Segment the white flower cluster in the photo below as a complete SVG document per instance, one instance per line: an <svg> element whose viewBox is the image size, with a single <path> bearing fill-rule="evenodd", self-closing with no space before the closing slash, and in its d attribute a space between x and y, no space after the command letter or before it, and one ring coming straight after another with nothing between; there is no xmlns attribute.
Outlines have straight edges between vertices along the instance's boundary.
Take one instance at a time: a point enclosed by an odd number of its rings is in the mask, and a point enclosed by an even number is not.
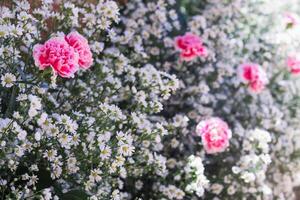
<svg viewBox="0 0 300 200"><path fill-rule="evenodd" d="M156 66L177 75L180 89L166 104L163 115L171 124L172 133L164 138L164 149L167 160L169 171L166 177L172 180L172 184L183 189L182 182L189 184L190 180L185 178L183 167L187 165L185 160L187 154L201 155L208 179L212 183L203 196L208 199L250 198L259 199L263 193L265 199L292 198L292 176L297 170L296 166L298 162L289 158L300 148L297 142L299 126L293 122L299 118L299 113L294 102L297 95L297 80L286 75L288 71L285 62L287 51L296 51L299 47L296 41L291 44L299 28L286 29L284 18L286 12L299 12L296 0L274 3L270 1L248 1L238 0L222 2L211 0L204 3L192 1L187 1L180 5L182 10L177 10L172 1L158 1L157 5L135 1L127 3L126 17L122 18L129 30L138 33L143 36L129 43L134 47L136 41L142 41L147 47L143 52L156 62ZM200 120L212 116L220 116L234 129L229 151L214 157L205 155L201 143L198 138L194 136L196 125ZM251 94L241 85L236 73L237 66L244 62L257 62L267 71L267 76L270 81L266 89L260 94ZM208 49L208 56L188 62L180 62L174 49L174 38L185 32L191 32L201 37L204 44ZM159 10L166 8L172 15L163 25L159 25L152 10L156 5ZM241 179L242 168L236 175L231 169L238 163L244 163L243 167L244 173ZM285 179L289 188L283 187L279 180ZM163 43L165 48L158 48L154 45ZM132 12L133 8L141 9L141 13ZM281 23L272 23L275 18ZM250 153L251 148L258 151ZM147 31L151 26L152 32ZM259 127L267 131L254 128ZM255 187L262 187L258 191ZM249 128L255 130L248 132ZM284 147L284 151L279 150Z"/></svg>
<svg viewBox="0 0 300 200"><path fill-rule="evenodd" d="M297 69L287 68L286 58L300 50L299 0L274 1L240 0L223 1L215 0L200 1L190 0L155 0L151 1L135 0L88 0L84 1L72 0L66 2L59 0L11 0L0 4L0 190L3 199L75 199L125 199L215 199L294 199L293 188L300 170L299 79L295 75L300 69L300 62L288 62ZM73 78L62 78L51 69L58 66L36 66L41 61L61 62L55 60L56 52L42 52L37 62L33 45L44 43L50 38L61 37L75 30L86 39L91 50L93 63L89 69L79 70ZM246 84L242 84L237 73L238 66L245 62L257 63L266 73L268 81L260 93L250 93ZM211 134L218 138L211 139L209 134L200 136L195 129L199 122L213 117L223 120L219 132L233 130L229 141L222 141L222 133ZM182 59L182 54L189 56L201 47L205 47L207 55L190 59ZM211 145L226 147L216 153L208 154L204 148L204 141L207 148ZM184 48L194 42L202 44L187 50L179 55L179 47ZM189 39L181 44L178 38L186 33ZM65 63L57 63L64 68ZM86 54L81 48L79 53Z"/></svg>
<svg viewBox="0 0 300 200"><path fill-rule="evenodd" d="M202 163L202 159L200 157L196 157L192 155L188 158L188 162L186 167L185 168L186 174L187 172L187 177L188 179L192 178L191 182L189 183L188 184L185 189L188 192L195 192L197 196L201 197L202 196L203 196L205 188L208 186L209 182L205 175L204 174L204 167Z"/></svg>
<svg viewBox="0 0 300 200"><path fill-rule="evenodd" d="M240 160L236 165L232 167L232 172L240 177L245 183L249 184L248 189L244 188L241 190L245 190L244 193L248 192L252 194L258 192L256 193L261 193L266 196L268 196L272 194L270 187L266 183L266 172L271 162L271 156L267 153L269 153L269 147L271 140L270 134L266 131L258 129L254 129L256 130L249 131L249 138L244 140L243 147L243 151Z"/></svg>
<svg viewBox="0 0 300 200"><path fill-rule="evenodd" d="M160 190L163 194L165 196L169 199L175 199L180 200L184 198L185 193L180 189L173 185L168 185L167 187L163 186L160 187Z"/></svg>

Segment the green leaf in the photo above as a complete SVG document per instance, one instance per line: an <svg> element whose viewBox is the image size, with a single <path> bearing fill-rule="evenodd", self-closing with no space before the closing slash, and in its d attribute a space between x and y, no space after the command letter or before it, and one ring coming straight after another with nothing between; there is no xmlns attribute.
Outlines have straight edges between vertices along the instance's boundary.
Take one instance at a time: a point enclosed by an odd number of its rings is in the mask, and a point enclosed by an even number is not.
<svg viewBox="0 0 300 200"><path fill-rule="evenodd" d="M290 29L293 28L294 24L293 26L293 23L289 23L286 25L286 29Z"/></svg>
<svg viewBox="0 0 300 200"><path fill-rule="evenodd" d="M45 169L41 168L40 169L37 175L38 175L39 181L38 179L37 188L39 190L41 190L45 188L51 187L54 183L55 182L51 179L51 175L49 171Z"/></svg>
<svg viewBox="0 0 300 200"><path fill-rule="evenodd" d="M253 98L251 97L253 96L248 95L244 98L244 102L248 104L252 103Z"/></svg>
<svg viewBox="0 0 300 200"><path fill-rule="evenodd" d="M53 71L54 70L50 67L47 68L43 71L41 77L42 75L42 78L47 80L51 78Z"/></svg>
<svg viewBox="0 0 300 200"><path fill-rule="evenodd" d="M80 190L72 190L62 195L60 199L63 200L87 200L89 196L89 195L84 192L86 191Z"/></svg>

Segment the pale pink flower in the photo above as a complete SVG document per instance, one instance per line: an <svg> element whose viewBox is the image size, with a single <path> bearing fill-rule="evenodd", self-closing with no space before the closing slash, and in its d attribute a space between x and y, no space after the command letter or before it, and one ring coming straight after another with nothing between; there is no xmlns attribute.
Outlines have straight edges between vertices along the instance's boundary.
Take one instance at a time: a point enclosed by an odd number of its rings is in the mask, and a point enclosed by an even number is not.
<svg viewBox="0 0 300 200"><path fill-rule="evenodd" d="M62 77L69 78L69 77L73 77L75 72L79 69L78 60L79 60L79 56L77 52L67 43L63 37L54 37L45 42L45 44L38 44L33 47L33 55L35 62L35 64L40 68L38 69L43 70L51 66L55 73L56 73Z"/></svg>
<svg viewBox="0 0 300 200"><path fill-rule="evenodd" d="M180 51L180 55L181 59L186 60L184 61L189 61L199 56L203 57L207 56L207 50L205 46L203 46L203 44L202 39L198 36L191 33L186 33L185 35L176 37L175 40L175 44L176 48Z"/></svg>
<svg viewBox="0 0 300 200"><path fill-rule="evenodd" d="M289 56L287 59L287 67L288 67L290 72L295 75L296 75L300 74L300 60L299 56Z"/></svg>
<svg viewBox="0 0 300 200"><path fill-rule="evenodd" d="M226 122L225 122L219 118L215 117L213 117L206 120L201 121L197 126L196 129L196 134L200 136L201 136L203 145L205 150L207 154L213 154L225 151L225 150L229 145L229 140L232 136L232 133L228 126Z"/></svg>
<svg viewBox="0 0 300 200"><path fill-rule="evenodd" d="M288 28L291 27L293 27L297 25L298 23L299 25L299 20L298 16L294 13L293 13L288 12L284 14L285 20L285 22Z"/></svg>
<svg viewBox="0 0 300 200"><path fill-rule="evenodd" d="M238 67L238 75L240 79L241 79L243 83L248 84L248 86L249 90L255 93L258 93L262 91L265 87L265 86L268 82L267 76L265 72L259 65L252 63L244 63Z"/></svg>
<svg viewBox="0 0 300 200"><path fill-rule="evenodd" d="M65 36L65 40L67 41L70 46L72 46L79 55L79 67L83 69L87 69L92 65L93 61L92 54L87 40L81 35L77 32L72 32Z"/></svg>

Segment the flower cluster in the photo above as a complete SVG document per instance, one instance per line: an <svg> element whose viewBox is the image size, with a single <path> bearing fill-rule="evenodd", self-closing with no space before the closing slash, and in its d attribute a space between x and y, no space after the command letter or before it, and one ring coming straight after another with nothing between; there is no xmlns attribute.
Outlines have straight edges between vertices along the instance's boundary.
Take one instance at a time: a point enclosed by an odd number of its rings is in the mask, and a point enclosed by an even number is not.
<svg viewBox="0 0 300 200"><path fill-rule="evenodd" d="M243 151L240 159L238 163L232 167L233 174L237 175L239 179L240 179L245 183L249 185L249 187L247 190L243 191L245 196L254 196L255 194L259 195L262 194L266 199L272 193L271 188L267 185L266 178L266 173L267 169L271 162L271 156L267 153L269 153L269 143L271 142L271 138L270 134L266 131L258 129L248 131L249 137L243 141ZM238 190L245 190L241 185L235 185L235 192L241 192Z"/></svg>
<svg viewBox="0 0 300 200"><path fill-rule="evenodd" d="M201 197L204 193L204 189L208 186L209 182L204 174L204 167L202 163L202 161L200 157L196 157L192 155L188 158L188 162L186 168L185 166L185 170L187 174L187 178L189 178L193 177L193 181L192 179L188 184L185 189L188 192L195 192L197 196Z"/></svg>
<svg viewBox="0 0 300 200"><path fill-rule="evenodd" d="M294 122L299 118L297 95L299 89L296 85L298 81L289 75L291 71L286 62L287 55L293 55L300 46L296 38L300 34L297 24L288 27L285 15L289 6L294 5L296 1L280 2L275 3L267 1L262 2L237 0L227 2L213 1L200 2L189 0L177 4L173 1L157 1L156 5L139 1L129 2L126 7L124 21L125 30L139 34L131 44L133 48L140 44L144 44L143 52L155 62L158 69L163 69L169 73L175 73L179 80L179 91L171 97L164 107L163 117L168 121L172 133L163 138L163 149L167 162L167 172L164 178L156 177L152 178L153 193L140 195L145 198L170 198L157 192L158 185L164 187L170 184L185 191L185 198L199 198L196 193L185 190L186 186L193 183L183 168L188 165L190 155L200 157L204 168L203 173L210 183L204 190L201 199L227 199L238 198L268 199L293 198L294 194L292 190L294 182L293 176L297 173L297 153L300 147L297 141L299 135L294 131L300 128ZM265 133L265 129L270 137L258 139L251 132ZM197 55L195 50L203 46L208 52L205 56ZM215 116L219 116L217 122L212 126L211 131L208 125ZM211 138L216 139L218 145L214 146ZM131 13L134 9L142 11L137 13ZM289 13L295 13L299 12L296 8ZM279 23L275 24L271 23L275 18ZM184 58L185 53L189 56L190 60ZM239 167L240 171L231 171ZM283 182L289 186L283 188ZM176 57L179 50L180 58ZM149 186L151 181L147 180ZM155 12L156 7L159 11Z"/></svg>
<svg viewBox="0 0 300 200"><path fill-rule="evenodd" d="M71 1L64 3L55 1L43 1L39 4L23 0L1 5L0 24L1 29L0 40L0 75L1 79L0 92L0 130L1 146L0 189L4 199L40 198L45 199L71 199L75 196L80 199L126 199L135 194L126 188L136 188L136 195L143 189L142 179L150 172L162 177L166 174L166 160L161 154L161 138L169 134L168 125L165 121L155 117L163 109L163 104L178 87L178 81L174 76L156 69L151 61L137 59L141 54L130 50L129 43L121 39L129 36L117 31L120 13L116 1L85 2ZM138 176L141 180L131 181L134 176ZM38 69L45 70L41 73Z"/></svg>
<svg viewBox="0 0 300 200"><path fill-rule="evenodd" d="M111 199L115 200L152 199L169 199L173 200L190 199L294 199L293 187L298 184L300 156L299 94L300 88L298 77L300 66L298 55L300 47L299 5L299 0L276 1L234 0L229 1L161 0L146 1L140 0L103 0L71 1L49 0L36 1L28 0L14 0L0 3L0 189L2 199Z"/></svg>

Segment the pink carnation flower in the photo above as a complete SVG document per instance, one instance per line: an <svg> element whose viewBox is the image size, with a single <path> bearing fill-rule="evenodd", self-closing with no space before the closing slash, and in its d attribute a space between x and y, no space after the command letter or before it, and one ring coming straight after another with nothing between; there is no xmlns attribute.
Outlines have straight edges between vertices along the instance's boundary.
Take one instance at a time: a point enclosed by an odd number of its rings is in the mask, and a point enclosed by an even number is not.
<svg viewBox="0 0 300 200"><path fill-rule="evenodd" d="M291 27L292 27L296 26L299 22L298 16L296 14L292 13L288 13L290 12L284 14L285 18L285 22L288 28Z"/></svg>
<svg viewBox="0 0 300 200"><path fill-rule="evenodd" d="M268 81L267 76L265 72L259 65L251 63L244 63L238 67L238 74L241 80L246 84L248 84L248 86L249 90L255 93L258 93L262 91L265 87Z"/></svg>
<svg viewBox="0 0 300 200"><path fill-rule="evenodd" d="M65 36L65 40L67 41L70 46L72 46L79 55L79 67L83 69L87 69L92 65L93 61L92 54L87 40L81 35L77 32L72 32Z"/></svg>
<svg viewBox="0 0 300 200"><path fill-rule="evenodd" d="M299 57L295 56L289 56L287 60L287 65L289 69L292 74L296 75L300 74L300 61Z"/></svg>
<svg viewBox="0 0 300 200"><path fill-rule="evenodd" d="M197 57L198 56L204 57L207 56L207 50L205 46L203 46L203 42L202 42L201 38L191 33L187 33L183 36L179 36L175 38L175 45L177 49L181 52L180 55L181 59L186 60L184 61L189 61Z"/></svg>
<svg viewBox="0 0 300 200"><path fill-rule="evenodd" d="M214 154L219 152L223 152L229 145L229 140L232 136L232 133L228 126L226 122L225 122L219 118L215 117L204 120L199 123L196 128L196 134L200 136L201 136L205 151L209 154Z"/></svg>
<svg viewBox="0 0 300 200"><path fill-rule="evenodd" d="M77 71L79 67L78 63L79 59L79 56L77 52L65 41L63 37L55 37L50 39L42 45L38 44L33 47L33 55L35 62L35 64L40 68L38 69L43 70L48 67L52 67L53 70L59 75L66 78L73 77L75 72Z"/></svg>

